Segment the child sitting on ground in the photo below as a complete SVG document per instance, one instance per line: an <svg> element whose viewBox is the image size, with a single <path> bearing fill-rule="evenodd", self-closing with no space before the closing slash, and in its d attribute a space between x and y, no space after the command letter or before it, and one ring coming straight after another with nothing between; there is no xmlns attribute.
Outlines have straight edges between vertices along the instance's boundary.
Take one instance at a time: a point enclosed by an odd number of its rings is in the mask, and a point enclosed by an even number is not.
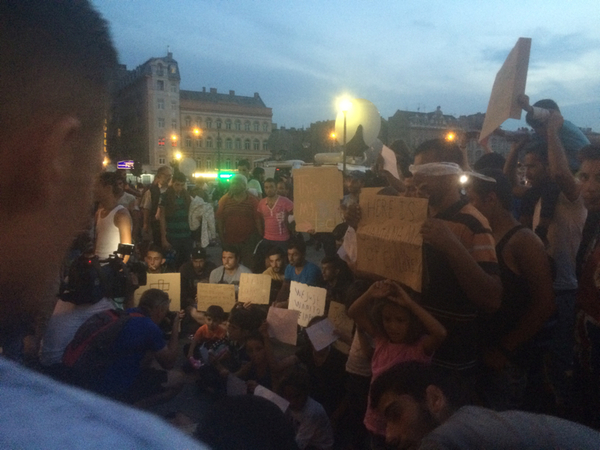
<svg viewBox="0 0 600 450"><path fill-rule="evenodd" d="M409 295L396 283L389 280L376 282L349 307L348 314L355 322L357 327L372 336L375 341L375 348L371 362L372 382L387 369L401 362L418 361L429 363L434 352L446 338L446 330L433 316L411 299ZM385 420L377 411L371 408L369 402L364 423L371 434L372 448L385 448Z"/></svg>
<svg viewBox="0 0 600 450"><path fill-rule="evenodd" d="M227 317L222 307L216 305L212 305L207 308L205 315L206 319L206 323L200 327L199 327L194 336L187 352L188 359L192 358L197 360L200 359L199 348L204 345L209 351L215 342L224 338L227 332L223 324ZM204 361L202 362L206 363L209 361Z"/></svg>

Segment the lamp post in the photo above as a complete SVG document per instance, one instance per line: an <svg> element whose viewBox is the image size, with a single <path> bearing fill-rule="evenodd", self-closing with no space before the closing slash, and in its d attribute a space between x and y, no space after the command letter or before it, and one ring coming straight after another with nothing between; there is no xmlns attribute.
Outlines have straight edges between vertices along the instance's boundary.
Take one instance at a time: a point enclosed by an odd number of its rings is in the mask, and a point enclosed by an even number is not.
<svg viewBox="0 0 600 450"><path fill-rule="evenodd" d="M196 127L193 130L193 132L197 140L199 139L202 134L202 130L200 128ZM194 145L192 146L193 158L196 164L196 168L198 168L198 161L196 160L195 153L195 149L196 147Z"/></svg>
<svg viewBox="0 0 600 450"><path fill-rule="evenodd" d="M340 110L342 111L344 119L343 126L343 151L342 155L343 163L343 174L347 173L346 172L346 152L347 120L347 112L351 109L352 105L351 100L345 99L340 102Z"/></svg>
<svg viewBox="0 0 600 450"><path fill-rule="evenodd" d="M333 151L333 149L336 137L336 133L332 131L330 134L331 142L331 151Z"/></svg>

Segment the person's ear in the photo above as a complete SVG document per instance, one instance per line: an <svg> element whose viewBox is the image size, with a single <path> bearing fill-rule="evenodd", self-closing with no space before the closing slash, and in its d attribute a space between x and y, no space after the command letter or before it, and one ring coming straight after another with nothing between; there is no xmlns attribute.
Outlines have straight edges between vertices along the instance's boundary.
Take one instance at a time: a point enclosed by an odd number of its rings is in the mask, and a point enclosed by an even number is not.
<svg viewBox="0 0 600 450"><path fill-rule="evenodd" d="M161 265L165 264L166 260L164 257L161 261Z"/></svg>
<svg viewBox="0 0 600 450"><path fill-rule="evenodd" d="M435 418L439 418L446 410L448 405L447 400L444 394L441 389L437 386L433 385L429 385L426 389L426 396L425 398L427 407L430 412Z"/></svg>

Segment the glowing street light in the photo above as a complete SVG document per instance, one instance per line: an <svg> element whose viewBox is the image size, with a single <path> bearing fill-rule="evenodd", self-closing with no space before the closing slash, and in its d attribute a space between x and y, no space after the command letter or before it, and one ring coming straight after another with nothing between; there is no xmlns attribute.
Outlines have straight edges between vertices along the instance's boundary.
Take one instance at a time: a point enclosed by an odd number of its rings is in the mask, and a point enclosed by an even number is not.
<svg viewBox="0 0 600 450"><path fill-rule="evenodd" d="M456 138L456 133L455 133L451 131L445 135L445 140L449 142L454 142Z"/></svg>
<svg viewBox="0 0 600 450"><path fill-rule="evenodd" d="M193 130L194 135L197 137L198 137L202 134L202 130L200 128L196 127Z"/></svg>
<svg viewBox="0 0 600 450"><path fill-rule="evenodd" d="M179 160L177 161L181 160L182 156L181 152L176 152L175 155L176 160Z"/></svg>

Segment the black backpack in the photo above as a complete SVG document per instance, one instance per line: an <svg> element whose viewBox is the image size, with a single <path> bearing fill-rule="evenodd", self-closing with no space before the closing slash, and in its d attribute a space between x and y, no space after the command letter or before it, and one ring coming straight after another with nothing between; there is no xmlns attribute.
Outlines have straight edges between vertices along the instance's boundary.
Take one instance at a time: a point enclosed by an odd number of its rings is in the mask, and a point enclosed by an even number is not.
<svg viewBox="0 0 600 450"><path fill-rule="evenodd" d="M130 313L120 310L106 310L92 316L80 326L74 337L67 347L63 355L62 361L67 371L69 381L84 388L91 388L96 385L106 370L115 359L116 353L113 345L130 317L144 317L138 313Z"/></svg>

